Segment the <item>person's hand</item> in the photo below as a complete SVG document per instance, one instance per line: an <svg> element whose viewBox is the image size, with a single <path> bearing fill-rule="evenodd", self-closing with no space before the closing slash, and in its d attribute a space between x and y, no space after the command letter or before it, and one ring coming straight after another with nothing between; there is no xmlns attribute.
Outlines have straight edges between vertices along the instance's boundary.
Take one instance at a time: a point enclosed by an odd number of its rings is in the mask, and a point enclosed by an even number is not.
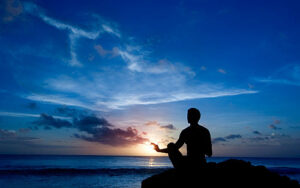
<svg viewBox="0 0 300 188"><path fill-rule="evenodd" d="M152 143L150 144L154 146L154 151L155 149L158 153L160 151L159 146L156 144Z"/></svg>

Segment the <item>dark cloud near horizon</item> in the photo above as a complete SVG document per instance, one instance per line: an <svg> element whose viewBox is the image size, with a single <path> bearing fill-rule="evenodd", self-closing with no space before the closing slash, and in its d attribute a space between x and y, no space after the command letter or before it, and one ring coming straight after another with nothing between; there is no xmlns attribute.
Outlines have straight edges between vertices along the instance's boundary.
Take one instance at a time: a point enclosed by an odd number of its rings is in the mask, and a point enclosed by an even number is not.
<svg viewBox="0 0 300 188"><path fill-rule="evenodd" d="M4 143L19 142L17 143L22 142L29 142L39 139L39 138L27 136L23 136L17 135L20 133L24 133L19 129L18 131L14 130L1 129L0 127L0 143Z"/></svg>
<svg viewBox="0 0 300 188"><path fill-rule="evenodd" d="M96 115L88 115L84 116L83 114L78 115L81 117L73 117L73 120L71 122L67 120L60 119L43 113L37 121L33 122L34 125L42 126L46 129L57 128L73 128L77 129L80 133L74 134L74 137L87 141L92 142L96 142L108 145L115 146L119 146L139 144L149 141L148 139L139 134L138 130L134 128L130 127L126 129L115 128L114 125L111 124L104 118L97 117ZM72 110L68 110L67 113L74 111Z"/></svg>
<svg viewBox="0 0 300 188"><path fill-rule="evenodd" d="M5 138L9 137L16 136L16 131L12 130L0 129L0 136L1 138Z"/></svg>
<svg viewBox="0 0 300 188"><path fill-rule="evenodd" d="M163 127L163 125L159 127L163 129L176 130L176 127L172 124L167 124L169 125L164 125Z"/></svg>
<svg viewBox="0 0 300 188"><path fill-rule="evenodd" d="M218 137L213 139L212 142L213 143L227 142L228 140L239 139L243 137L239 134L232 134L230 135L229 135L225 137Z"/></svg>
<svg viewBox="0 0 300 188"><path fill-rule="evenodd" d="M97 127L99 128L89 129L88 134L89 132L90 136L87 136L83 134L74 134L75 137L78 138L88 141L93 142L97 142L108 145L115 146L121 146L139 144L149 141L148 139L143 137L139 135L137 130L131 127L129 127L125 130L119 128L111 129L113 128L103 127Z"/></svg>
<svg viewBox="0 0 300 188"><path fill-rule="evenodd" d="M269 125L269 128L275 130L280 130L282 129L278 127L273 124Z"/></svg>
<svg viewBox="0 0 300 188"><path fill-rule="evenodd" d="M228 140L230 139L233 139L242 138L242 136L238 134L232 134L227 136L224 138Z"/></svg>
<svg viewBox="0 0 300 188"><path fill-rule="evenodd" d="M218 138L214 138L212 141L212 143L226 142L228 141L224 138L222 137L216 137Z"/></svg>
<svg viewBox="0 0 300 188"><path fill-rule="evenodd" d="M258 131L254 131L251 133L258 135L263 135Z"/></svg>
<svg viewBox="0 0 300 188"><path fill-rule="evenodd" d="M65 127L69 128L73 127L72 123L66 120L55 118L53 116L43 113L41 113L39 118L38 120L33 122L34 125L43 126L44 126L45 129L51 129L53 127L57 128L61 128Z"/></svg>

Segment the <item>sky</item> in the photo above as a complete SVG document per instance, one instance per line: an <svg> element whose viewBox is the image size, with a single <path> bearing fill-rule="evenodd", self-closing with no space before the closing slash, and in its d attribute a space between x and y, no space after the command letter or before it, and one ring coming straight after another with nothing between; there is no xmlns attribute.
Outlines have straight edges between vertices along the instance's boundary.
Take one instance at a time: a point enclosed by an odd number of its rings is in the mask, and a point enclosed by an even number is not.
<svg viewBox="0 0 300 188"><path fill-rule="evenodd" d="M213 146L213 156L254 157L300 157L300 151L298 147L300 143L300 23L300 2L296 0L280 1L217 1L213 0L189 1L124 1L120 0L84 1L38 1L1 0L0 6L0 154L51 154L76 155L166 155L155 152L149 143L154 142L163 148L170 142L176 142L181 131L188 126L186 118L187 110L193 106L201 111L201 118L199 123L210 130ZM185 147L181 151L185 154Z"/></svg>

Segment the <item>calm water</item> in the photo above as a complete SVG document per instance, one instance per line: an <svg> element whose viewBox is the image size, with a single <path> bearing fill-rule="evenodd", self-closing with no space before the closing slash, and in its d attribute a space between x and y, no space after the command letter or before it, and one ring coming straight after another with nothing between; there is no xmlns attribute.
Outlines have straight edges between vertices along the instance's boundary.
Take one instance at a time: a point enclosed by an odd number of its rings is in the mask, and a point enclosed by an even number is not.
<svg viewBox="0 0 300 188"><path fill-rule="evenodd" d="M0 155L0 185L5 188L24 187L32 188L43 187L47 188L58 187L104 187L127 187L131 188L140 187L142 180L152 175L163 171L172 167L167 157L130 157L108 156L42 156ZM249 161L254 165L263 165L271 170L290 177L291 178L300 181L300 159L294 158L234 158ZM208 158L208 162L221 162L230 158L213 158Z"/></svg>

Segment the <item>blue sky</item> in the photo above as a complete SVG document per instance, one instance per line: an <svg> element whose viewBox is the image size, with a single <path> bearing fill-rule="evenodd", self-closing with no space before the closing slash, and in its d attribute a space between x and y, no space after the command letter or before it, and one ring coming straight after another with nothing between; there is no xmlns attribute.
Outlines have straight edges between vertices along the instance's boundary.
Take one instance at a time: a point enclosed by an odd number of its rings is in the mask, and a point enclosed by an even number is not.
<svg viewBox="0 0 300 188"><path fill-rule="evenodd" d="M169 141L176 141L180 131L188 125L186 121L186 112L189 107L196 107L202 112L200 123L210 130L213 140L213 149L215 156L300 157L300 151L295 149L300 143L300 118L299 114L300 74L300 48L299 1L116 1L28 1L6 0L0 3L0 87L0 153L19 154L87 154L122 155L152 155L157 154L149 150L147 144L153 141L164 147Z"/></svg>

